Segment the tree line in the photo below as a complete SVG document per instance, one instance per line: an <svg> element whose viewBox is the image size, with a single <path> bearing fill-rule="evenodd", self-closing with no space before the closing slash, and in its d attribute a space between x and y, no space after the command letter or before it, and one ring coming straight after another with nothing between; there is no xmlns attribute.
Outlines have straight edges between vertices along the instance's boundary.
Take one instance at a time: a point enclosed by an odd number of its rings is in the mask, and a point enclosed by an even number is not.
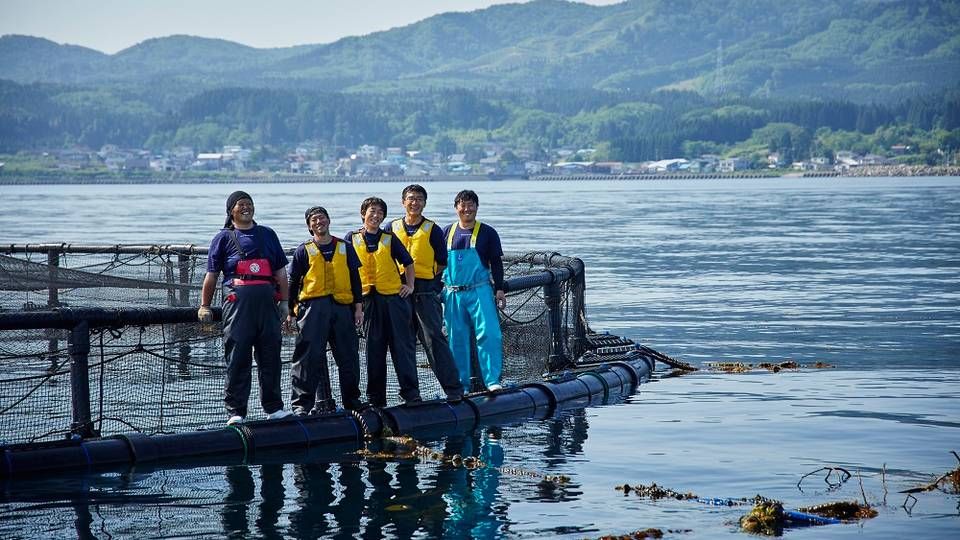
<svg viewBox="0 0 960 540"><path fill-rule="evenodd" d="M23 85L0 80L0 153L80 145L95 149L107 144L158 151L183 146L209 152L228 144L282 149L310 139L335 147L354 148L362 144L443 151L446 155L484 141L499 141L518 149L532 149L535 154L551 148L597 148L600 156L611 160L642 161L707 153L728 153L746 150L743 145L763 144L756 137L777 139L766 144L769 149L800 157L829 150L822 145L842 140L826 134L848 133L868 137L896 127L913 139L950 138L960 127L960 88L908 99L894 104L867 104L838 100L777 100L735 97L708 97L684 90L640 93L586 89L521 91L446 89L428 89L412 92L354 93L248 88L223 88L201 92L181 101L176 107L163 108L164 99L147 89L85 88L46 84Z"/></svg>

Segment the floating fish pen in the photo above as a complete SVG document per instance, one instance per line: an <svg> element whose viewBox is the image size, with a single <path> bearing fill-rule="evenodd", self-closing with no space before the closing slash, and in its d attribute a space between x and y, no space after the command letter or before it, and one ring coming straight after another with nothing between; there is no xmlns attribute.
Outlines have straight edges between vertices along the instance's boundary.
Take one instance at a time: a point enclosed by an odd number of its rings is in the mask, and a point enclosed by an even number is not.
<svg viewBox="0 0 960 540"><path fill-rule="evenodd" d="M654 372L656 361L666 357L631 340L591 331L586 319L584 265L579 259L543 252L505 256L507 308L500 313L504 344L503 391L470 393L460 402L448 404L418 344L418 372L424 403L400 405L396 380L390 371L388 406L314 416L248 422L224 426L222 335L218 324L202 324L196 321L196 307L206 266L206 249L190 245L105 245L39 244L4 246L0 258L0 454L0 478L151 463L170 463L221 455L241 456L245 461L265 451L319 448L327 444L361 447L365 441L387 433L416 435L448 429L471 429L479 424L546 418L566 408L612 402L628 396ZM282 357L287 364L292 354L294 336L284 336ZM289 377L282 377L284 394L289 396ZM253 376L251 395L257 395L257 380ZM340 395L336 380L331 380L335 397ZM361 369L361 387L365 387L365 370Z"/></svg>

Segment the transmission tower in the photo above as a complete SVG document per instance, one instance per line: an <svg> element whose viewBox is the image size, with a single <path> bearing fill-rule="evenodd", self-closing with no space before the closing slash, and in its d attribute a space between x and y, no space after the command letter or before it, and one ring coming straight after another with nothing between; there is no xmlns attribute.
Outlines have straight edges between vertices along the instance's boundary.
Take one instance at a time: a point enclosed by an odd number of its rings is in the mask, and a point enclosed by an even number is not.
<svg viewBox="0 0 960 540"><path fill-rule="evenodd" d="M720 40L717 48L716 63L714 77L714 92L716 96L721 96L725 93L725 88L723 58L723 49L722 40Z"/></svg>

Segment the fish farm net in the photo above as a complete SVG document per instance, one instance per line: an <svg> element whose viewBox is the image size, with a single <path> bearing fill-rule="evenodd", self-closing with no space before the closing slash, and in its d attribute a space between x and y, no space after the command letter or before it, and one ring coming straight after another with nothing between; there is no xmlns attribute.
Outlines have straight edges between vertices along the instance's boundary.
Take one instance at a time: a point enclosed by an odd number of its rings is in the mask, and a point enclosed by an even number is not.
<svg viewBox="0 0 960 540"><path fill-rule="evenodd" d="M206 249L192 246L72 245L6 245L0 257L0 445L64 440L76 432L77 398L87 402L92 433L104 436L132 431L151 434L222 428L227 416L223 406L225 371L220 323L204 325L187 319L159 324L150 320L150 310L195 309L206 267ZM615 337L590 334L585 318L583 266L579 260L546 252L507 256L504 260L508 291L507 306L501 313L504 356L503 379L506 386L541 381L546 374L568 368L589 349L601 346L613 351L621 344ZM119 320L85 328L41 327L27 323L33 313L107 313L132 308L145 311L138 324ZM84 352L70 333L80 331L89 338L86 372L90 397L74 395L70 355ZM421 394L425 400L444 396L418 342L417 359ZM282 394L289 406L290 386L289 370L295 335L283 336ZM399 387L392 369L388 369L388 405L400 404ZM257 379L254 373L250 402L251 420L260 414ZM328 351L334 398L341 403L335 365ZM361 393L366 389L365 342L361 337Z"/></svg>

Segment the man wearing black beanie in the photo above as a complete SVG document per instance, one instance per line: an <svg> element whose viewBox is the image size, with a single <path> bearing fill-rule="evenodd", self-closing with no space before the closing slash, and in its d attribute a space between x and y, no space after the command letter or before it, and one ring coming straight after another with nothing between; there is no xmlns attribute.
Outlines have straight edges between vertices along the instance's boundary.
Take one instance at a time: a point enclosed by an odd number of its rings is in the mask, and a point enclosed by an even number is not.
<svg viewBox="0 0 960 540"><path fill-rule="evenodd" d="M234 191L226 200L226 217L223 229L212 240L208 255L207 273L203 283L198 319L202 322L212 322L211 304L220 274L223 273L222 290L224 355L227 368L224 401L229 416L228 425L245 422L247 414L254 348L256 352L261 404L269 419L283 418L292 414L283 408L280 379L281 321L286 319L288 312L288 285L286 271L288 260L274 230L255 223L253 198L244 191Z"/></svg>

